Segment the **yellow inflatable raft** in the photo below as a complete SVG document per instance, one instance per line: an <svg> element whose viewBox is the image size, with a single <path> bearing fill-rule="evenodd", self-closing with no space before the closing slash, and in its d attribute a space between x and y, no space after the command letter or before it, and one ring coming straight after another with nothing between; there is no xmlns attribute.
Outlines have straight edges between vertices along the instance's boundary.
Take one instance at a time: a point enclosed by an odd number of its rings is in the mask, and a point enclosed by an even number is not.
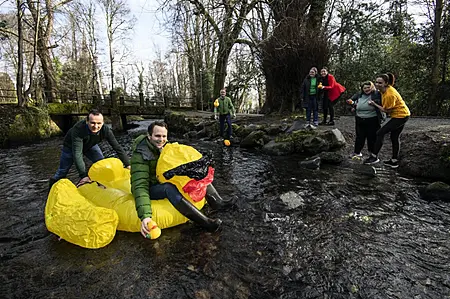
<svg viewBox="0 0 450 299"><path fill-rule="evenodd" d="M82 185L78 189L70 180L62 179L53 185L48 197L45 210L45 222L48 230L69 242L87 248L98 248L103 247L110 243L114 237L116 230L135 232L140 232L141 222L137 215L134 199L130 191L130 171L123 167L122 162L116 158L107 158L92 165L89 171L89 176L94 183ZM180 192L200 210L205 204L205 199L196 202L192 201L189 195L182 190L183 186L192 179L186 176L175 176L169 180L164 179L163 173L186 163L200 159L202 155L192 147L175 143L166 144L161 154L156 171L159 182L170 182L177 186ZM152 218L161 229L172 227L187 222L187 218L182 215L172 206L168 200L152 200Z"/></svg>

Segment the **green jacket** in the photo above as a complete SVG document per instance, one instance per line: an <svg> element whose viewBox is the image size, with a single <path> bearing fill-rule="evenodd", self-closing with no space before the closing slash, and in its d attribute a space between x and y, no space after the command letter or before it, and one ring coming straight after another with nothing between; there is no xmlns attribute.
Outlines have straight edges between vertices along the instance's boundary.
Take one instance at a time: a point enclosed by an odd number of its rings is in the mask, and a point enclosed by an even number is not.
<svg viewBox="0 0 450 299"><path fill-rule="evenodd" d="M229 97L223 97L225 98L219 97L218 99L219 105L218 107L214 107L214 112L217 113L217 111L220 115L235 114L235 109L231 100Z"/></svg>
<svg viewBox="0 0 450 299"><path fill-rule="evenodd" d="M135 203L138 216L142 221L145 218L152 217L152 212L149 191L151 185L158 183L156 176L156 166L161 152L148 140L147 135L141 135L135 139L132 147L131 170L131 191L135 199Z"/></svg>
<svg viewBox="0 0 450 299"><path fill-rule="evenodd" d="M74 125L67 133L63 142L63 146L72 150L74 163L81 179L87 176L86 166L83 160L83 154L93 147L101 142L101 141L106 140L116 152L119 158L123 163L125 167L129 166L130 162L126 153L117 141L111 129L104 124L99 132L95 134L91 132L85 120L81 120Z"/></svg>

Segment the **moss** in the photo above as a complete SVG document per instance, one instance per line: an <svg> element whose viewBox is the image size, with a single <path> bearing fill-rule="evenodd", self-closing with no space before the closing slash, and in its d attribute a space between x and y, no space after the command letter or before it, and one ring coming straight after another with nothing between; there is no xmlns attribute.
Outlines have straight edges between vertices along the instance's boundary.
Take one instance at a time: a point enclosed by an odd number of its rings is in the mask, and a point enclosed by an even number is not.
<svg viewBox="0 0 450 299"><path fill-rule="evenodd" d="M308 137L316 134L315 132L308 130L300 130L293 132L294 133L287 135L279 136L274 140L277 142L295 142L299 140L303 140Z"/></svg>
<svg viewBox="0 0 450 299"><path fill-rule="evenodd" d="M35 107L26 107L28 108L12 106L1 110L2 118L2 133L0 137L0 142L3 147L7 146L10 142L19 143L29 142L52 136L60 133L59 129L51 120L46 109Z"/></svg>
<svg viewBox="0 0 450 299"><path fill-rule="evenodd" d="M87 114L90 110L94 108L94 104L84 104L78 105L78 103L51 103L47 104L48 114L75 114L73 113Z"/></svg>

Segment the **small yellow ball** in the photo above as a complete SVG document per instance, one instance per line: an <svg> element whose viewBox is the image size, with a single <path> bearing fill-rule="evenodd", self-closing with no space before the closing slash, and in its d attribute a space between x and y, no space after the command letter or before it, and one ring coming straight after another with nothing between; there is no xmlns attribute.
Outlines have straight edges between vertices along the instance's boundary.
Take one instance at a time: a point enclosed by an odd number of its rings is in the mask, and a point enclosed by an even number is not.
<svg viewBox="0 0 450 299"><path fill-rule="evenodd" d="M148 227L150 231L150 239L157 239L161 234L161 229L158 227L156 222L152 220L148 223Z"/></svg>
<svg viewBox="0 0 450 299"><path fill-rule="evenodd" d="M230 146L230 144L231 144L229 140L224 140L224 145L226 146Z"/></svg>

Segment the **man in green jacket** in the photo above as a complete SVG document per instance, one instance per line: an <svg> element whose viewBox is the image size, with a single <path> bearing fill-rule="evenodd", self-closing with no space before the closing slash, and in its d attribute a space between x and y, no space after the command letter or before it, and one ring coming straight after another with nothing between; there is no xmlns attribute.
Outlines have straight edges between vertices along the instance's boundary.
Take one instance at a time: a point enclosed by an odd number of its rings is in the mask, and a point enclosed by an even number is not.
<svg viewBox="0 0 450 299"><path fill-rule="evenodd" d="M224 138L223 137L224 130L225 124L225 120L227 123L227 139L230 139L232 135L231 117L234 118L236 117L235 109L231 100L229 97L226 97L226 90L221 88L220 93L220 97L215 100L214 105L214 109L215 119L219 118L220 137ZM216 116L218 112L219 116Z"/></svg>
<svg viewBox="0 0 450 299"><path fill-rule="evenodd" d="M161 151L167 142L167 137L168 131L166 123L157 121L149 125L147 134L137 137L133 143L131 163L131 191L135 199L137 214L141 221L141 234L148 239L150 232L148 228L148 224L152 219L152 215L151 200L158 200L167 198L170 202L181 214L205 228L209 231L217 231L222 221L219 219L211 219L207 217L180 193L176 186L170 183L159 183L156 177L156 167ZM206 200L214 210L230 205L232 201L224 201L210 183L207 187Z"/></svg>
<svg viewBox="0 0 450 299"><path fill-rule="evenodd" d="M90 111L86 119L78 122L68 131L64 139L62 151L60 159L60 165L55 175L49 181L50 188L58 180L66 177L72 165L75 164L80 180L77 185L78 186L91 181L87 173L87 169L83 160L83 154L94 163L105 158L98 144L105 139L116 152L126 168L130 168L130 164L129 160L125 152L116 139L111 129L104 125L103 114L99 111L94 109Z"/></svg>

